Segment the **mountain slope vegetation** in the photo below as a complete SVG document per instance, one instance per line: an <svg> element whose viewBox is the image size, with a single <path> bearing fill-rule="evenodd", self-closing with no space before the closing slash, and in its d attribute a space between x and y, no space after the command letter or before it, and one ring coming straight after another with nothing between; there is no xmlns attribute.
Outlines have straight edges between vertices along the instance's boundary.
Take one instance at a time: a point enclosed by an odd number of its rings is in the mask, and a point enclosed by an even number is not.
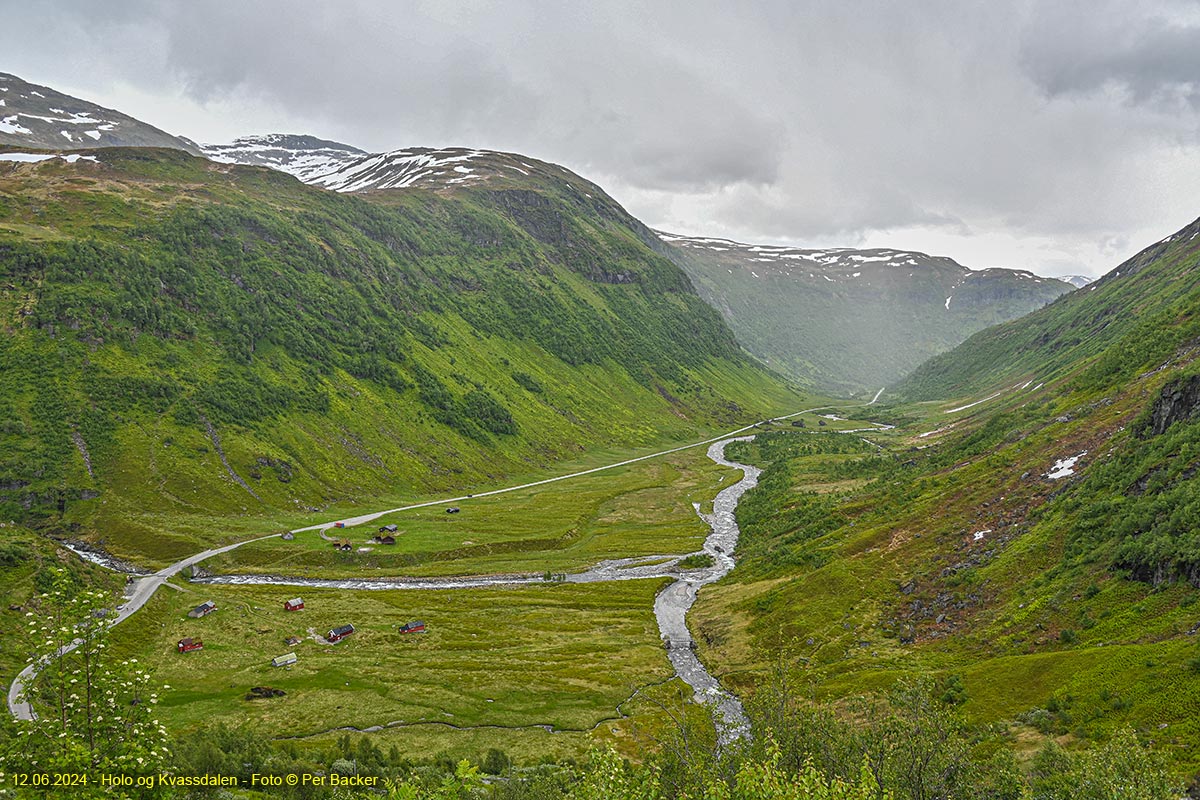
<svg viewBox="0 0 1200 800"><path fill-rule="evenodd" d="M117 148L92 151L96 161L0 162L0 342L1 420L0 506L8 514L30 514L101 538L117 553L157 561L196 550L196 544L237 536L249 527L290 522L330 503L475 485L530 471L598 447L637 446L685 437L791 405L796 395L745 357L717 315L695 294L685 274L645 245L646 232L594 186L555 168L555 181L518 174L508 183L438 192L415 189L352 196L311 188L270 169L216 164L172 150ZM229 525L230 516L261 520Z"/></svg>
<svg viewBox="0 0 1200 800"><path fill-rule="evenodd" d="M718 309L747 349L773 368L822 391L843 396L870 391L894 383L931 356L953 347L972 333L1037 309L1073 288L1065 282L1018 270L994 269L972 271L948 258L891 249L856 250L847 248L808 249L780 246L748 245L722 239L690 238L661 233L672 258L689 274L703 297Z"/></svg>
<svg viewBox="0 0 1200 800"><path fill-rule="evenodd" d="M986 331L920 368L899 390L925 400L871 411L896 429L863 434L868 441L808 429L772 433L730 452L733 458L768 466L761 481L739 506L743 560L723 585L701 596L693 622L709 661L750 692L781 662L820 698L837 700L887 688L899 679L921 674L935 679L972 720L999 727L1001 742L1027 754L1050 739L1073 746L1106 739L1128 725L1172 759L1178 774L1194 782L1200 774L1200 727L1191 711L1200 700L1200 538L1200 494L1194 476L1200 464L1200 371L1196 314L1200 307L1194 276L1200 263L1195 224L1140 253L1095 284L1020 319Z"/></svg>
<svg viewBox="0 0 1200 800"><path fill-rule="evenodd" d="M1200 294L1196 263L1200 245L1200 219L1178 232L1146 248L1093 283L1021 319L980 332L955 349L925 363L895 390L904 397L917 400L957 396L997 387L1019 376L1036 374L1039 381L1074 372L1078 388L1103 386L1134 377L1140 368L1160 366L1200 333L1195 313Z"/></svg>

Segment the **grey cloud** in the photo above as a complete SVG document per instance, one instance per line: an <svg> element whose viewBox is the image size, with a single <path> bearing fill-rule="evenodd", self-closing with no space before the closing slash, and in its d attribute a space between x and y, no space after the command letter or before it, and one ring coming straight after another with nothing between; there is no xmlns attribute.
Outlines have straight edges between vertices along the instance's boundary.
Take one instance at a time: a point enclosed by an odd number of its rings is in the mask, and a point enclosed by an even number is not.
<svg viewBox="0 0 1200 800"><path fill-rule="evenodd" d="M1182 5L1160 4L1153 8L1111 1L1107 3L1064 3L1047 8L1029 27L1023 46L1024 62L1034 80L1051 96L1112 90L1122 91L1129 102L1173 105L1181 101L1200 106L1200 21Z"/></svg>
<svg viewBox="0 0 1200 800"><path fill-rule="evenodd" d="M381 0L208 2L50 0L37 6L0 0L8 25L0 33L7 68L31 80L66 84L100 103L114 87L164 101L140 109L147 121L194 138L286 130L315 134L376 150L416 145L464 145L515 151L557 162L596 180L649 223L746 239L859 240L887 231L932 231L935 242L1012 241L1036 258L1049 240L1062 241L1062 252L1044 258L1074 263L1120 256L1110 242L1124 239L1133 247L1161 225L1189 222L1200 176L1200 105L1197 101L1200 13L1184 2L1018 2L770 0L739 5L715 0L573 4L543 1L390 3ZM986 263L1005 263L1016 251L983 252ZM189 128L156 114L185 113Z"/></svg>
<svg viewBox="0 0 1200 800"><path fill-rule="evenodd" d="M444 6L412 6L400 14L376 3L338 6L270 2L251 5L173 6L164 22L169 36L168 64L185 79L190 92L201 103L236 90L247 90L342 125L352 121L367 146L382 150L416 143L477 144L545 152L574 163L604 169L622 165L631 183L698 191L740 182L770 182L778 174L784 126L755 111L676 60L630 41L616 23L629 24L613 13L595 21L605 29L598 38L578 29L578 20L554 5L534 11L480 5L456 19L446 19ZM546 38L537 30L550 25L556 29Z"/></svg>

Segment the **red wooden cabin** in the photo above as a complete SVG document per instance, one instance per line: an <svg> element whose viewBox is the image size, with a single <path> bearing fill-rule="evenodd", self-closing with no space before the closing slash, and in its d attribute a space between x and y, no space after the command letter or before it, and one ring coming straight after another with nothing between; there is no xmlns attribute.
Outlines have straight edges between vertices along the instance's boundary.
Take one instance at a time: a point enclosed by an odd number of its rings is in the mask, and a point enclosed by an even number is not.
<svg viewBox="0 0 1200 800"><path fill-rule="evenodd" d="M348 636L354 634L355 630L352 624L348 624L331 630L326 638L331 643L335 643L340 641Z"/></svg>

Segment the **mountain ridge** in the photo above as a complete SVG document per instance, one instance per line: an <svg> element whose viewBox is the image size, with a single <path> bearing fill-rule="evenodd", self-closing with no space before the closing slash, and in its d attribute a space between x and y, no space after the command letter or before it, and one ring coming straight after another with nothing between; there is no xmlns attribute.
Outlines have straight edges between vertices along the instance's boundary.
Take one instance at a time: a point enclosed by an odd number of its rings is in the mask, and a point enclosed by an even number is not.
<svg viewBox="0 0 1200 800"><path fill-rule="evenodd" d="M264 166L291 174L305 183L311 176L323 174L345 163L349 163L366 154L363 150L353 146L304 134L268 134L239 137L229 144L202 144L198 147L204 156L219 163L233 163Z"/></svg>
<svg viewBox="0 0 1200 800"><path fill-rule="evenodd" d="M960 396L998 386L1018 376L1036 372L1042 381L1064 370L1078 370L1084 365L1098 376L1106 370L1128 372L1137 358L1167 358L1193 328L1179 321L1190 319L1197 294L1190 258L1200 244L1200 219L1147 247L1085 287L1065 295L1025 317L977 333L953 349L926 362L906 378L897 391L913 399ZM1133 336L1137 344L1121 356L1112 353L1102 358L1102 352L1120 338Z"/></svg>
<svg viewBox="0 0 1200 800"><path fill-rule="evenodd" d="M12 74L0 72L0 145L46 149L72 149L126 146L169 147L197 155L201 154L198 146L186 138L175 136L120 112L65 94L46 86L30 83Z"/></svg>
<svg viewBox="0 0 1200 800"><path fill-rule="evenodd" d="M817 248L747 244L725 239L680 236L658 231L676 261L692 278L703 298L719 309L751 354L812 388L834 393L862 393L895 382L929 356L948 349L976 330L1023 314L1072 289L1069 284L1022 270L970 269L947 257L890 248Z"/></svg>

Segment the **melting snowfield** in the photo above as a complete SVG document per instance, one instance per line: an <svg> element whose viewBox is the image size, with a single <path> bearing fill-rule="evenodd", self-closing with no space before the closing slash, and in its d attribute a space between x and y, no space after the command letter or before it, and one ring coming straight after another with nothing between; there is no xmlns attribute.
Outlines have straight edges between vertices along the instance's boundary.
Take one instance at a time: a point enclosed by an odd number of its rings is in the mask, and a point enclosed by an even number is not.
<svg viewBox="0 0 1200 800"><path fill-rule="evenodd" d="M1076 455L1057 460L1045 477L1051 480L1057 480L1068 477L1075 474L1074 468L1079 459L1088 454L1086 450Z"/></svg>

